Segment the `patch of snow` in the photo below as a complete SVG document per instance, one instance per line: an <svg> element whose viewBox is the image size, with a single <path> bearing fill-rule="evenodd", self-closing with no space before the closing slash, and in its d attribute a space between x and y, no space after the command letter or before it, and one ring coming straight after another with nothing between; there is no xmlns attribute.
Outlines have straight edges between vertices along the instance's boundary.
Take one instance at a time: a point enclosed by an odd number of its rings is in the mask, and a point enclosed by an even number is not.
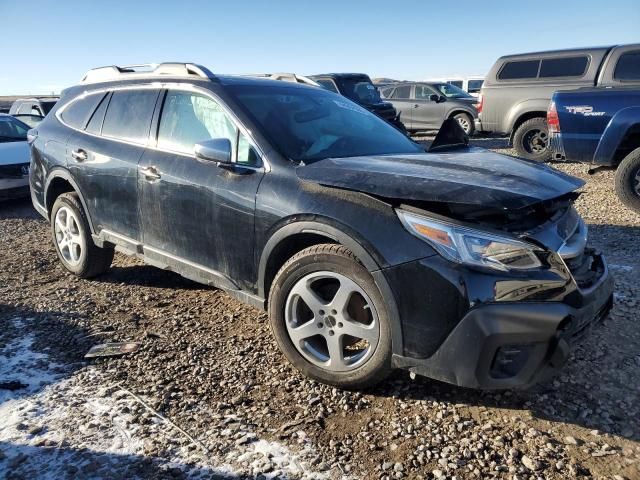
<svg viewBox="0 0 640 480"><path fill-rule="evenodd" d="M626 265L610 264L608 266L610 270L618 271L626 273L630 273L634 270L633 266Z"/></svg>

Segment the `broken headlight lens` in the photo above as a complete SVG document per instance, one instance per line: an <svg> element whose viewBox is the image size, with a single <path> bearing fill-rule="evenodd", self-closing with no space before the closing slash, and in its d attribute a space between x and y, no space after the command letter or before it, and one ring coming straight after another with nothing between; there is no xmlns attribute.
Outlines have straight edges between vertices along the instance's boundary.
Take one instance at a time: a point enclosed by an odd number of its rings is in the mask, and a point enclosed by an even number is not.
<svg viewBox="0 0 640 480"><path fill-rule="evenodd" d="M442 256L455 262L491 268L504 271L513 270L524 270L537 268L542 265L536 253L542 250L535 246L513 238L501 236L451 224L401 210L396 211L402 223L409 232L433 246Z"/></svg>

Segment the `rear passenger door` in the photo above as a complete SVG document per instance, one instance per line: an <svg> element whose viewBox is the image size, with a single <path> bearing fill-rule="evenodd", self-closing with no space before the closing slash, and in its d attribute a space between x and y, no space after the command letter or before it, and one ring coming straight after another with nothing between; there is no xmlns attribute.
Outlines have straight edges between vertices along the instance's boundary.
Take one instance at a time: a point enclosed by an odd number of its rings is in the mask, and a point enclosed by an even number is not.
<svg viewBox="0 0 640 480"><path fill-rule="evenodd" d="M253 257L255 198L264 170L256 149L235 120L217 99L207 93L188 90L171 89L164 92L163 106L154 120L154 131L157 135L156 143L145 152L140 164L139 188L141 192L141 212L145 256L151 263L155 259L162 264L176 265L177 270L193 279L194 270L184 271L194 266L198 275L205 273L206 278L219 273L232 279L248 279ZM197 159L194 153L195 144L213 138L226 138L231 142L234 165L218 165L214 162Z"/></svg>
<svg viewBox="0 0 640 480"><path fill-rule="evenodd" d="M68 165L85 199L91 220L97 233L103 230L125 237L134 242L142 241L139 216L138 185L138 163L148 142L151 122L159 93L159 88L129 88L96 94L89 104L95 106L86 115L78 102L74 119L73 103L61 113L62 121L68 124L74 123L79 131L68 140L67 150L69 155Z"/></svg>

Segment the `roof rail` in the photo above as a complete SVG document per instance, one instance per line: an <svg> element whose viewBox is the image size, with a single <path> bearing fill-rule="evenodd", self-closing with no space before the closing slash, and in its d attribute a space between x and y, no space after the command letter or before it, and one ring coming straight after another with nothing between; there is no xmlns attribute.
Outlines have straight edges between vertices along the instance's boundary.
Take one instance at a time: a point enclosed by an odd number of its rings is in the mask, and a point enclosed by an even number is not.
<svg viewBox="0 0 640 480"><path fill-rule="evenodd" d="M268 78L268 79L284 81L288 82L305 84L320 87L318 83L310 78L300 75L293 73L273 73L269 74L253 74L249 76Z"/></svg>
<svg viewBox="0 0 640 480"><path fill-rule="evenodd" d="M158 64L144 64L124 66L108 66L91 69L85 74L80 83L85 84L127 79L167 76L176 77L191 77L195 76L211 80L216 78L214 74L205 67L192 63L167 62Z"/></svg>

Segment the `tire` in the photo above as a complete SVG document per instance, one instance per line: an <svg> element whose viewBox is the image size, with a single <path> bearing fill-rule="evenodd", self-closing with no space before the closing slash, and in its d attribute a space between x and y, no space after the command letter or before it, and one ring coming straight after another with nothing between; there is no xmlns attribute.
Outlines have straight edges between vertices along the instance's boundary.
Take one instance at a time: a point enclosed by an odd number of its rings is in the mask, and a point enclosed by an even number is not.
<svg viewBox="0 0 640 480"><path fill-rule="evenodd" d="M615 189L618 197L624 205L640 214L640 148L636 148L621 161L616 172L615 181Z"/></svg>
<svg viewBox="0 0 640 480"><path fill-rule="evenodd" d="M86 215L76 193L64 193L59 196L54 203L51 214L51 227L52 239L59 259L68 271L81 278L92 278L108 270L115 254L113 248L99 248L94 244Z"/></svg>
<svg viewBox="0 0 640 480"><path fill-rule="evenodd" d="M460 112L453 116L453 117L458 123L468 136L471 137L474 133L475 129L474 120L469 114Z"/></svg>
<svg viewBox="0 0 640 480"><path fill-rule="evenodd" d="M348 249L338 244L322 244L309 247L295 255L287 261L275 276L269 295L268 309L271 329L278 345L291 364L306 376L326 384L346 389L364 389L372 387L386 378L391 371L392 339L391 326L385 302L371 275ZM311 288L319 288L313 300L320 299L313 312L296 292L303 291L307 284ZM300 312L307 315L301 330L308 328L309 334L301 334L297 341L293 340L292 319ZM357 332L363 332L373 340L353 343L354 338L344 332L353 332L354 325ZM328 343L333 341L347 345L338 347L340 361L335 362ZM344 310L337 306L338 293L355 288L347 297ZM338 292L332 297L331 289L336 287L332 284L336 277L340 278ZM359 316L359 312L369 317L362 323L353 319ZM328 359L328 363L320 364L324 354ZM348 316L340 313L352 309ZM318 296L324 287L324 297ZM355 353L348 359L351 349ZM374 339L377 331L378 339Z"/></svg>
<svg viewBox="0 0 640 480"><path fill-rule="evenodd" d="M549 144L549 137L546 119L542 117L537 117L526 121L519 126L514 135L513 140L513 145L519 157L540 162L546 162L551 160L552 154Z"/></svg>

